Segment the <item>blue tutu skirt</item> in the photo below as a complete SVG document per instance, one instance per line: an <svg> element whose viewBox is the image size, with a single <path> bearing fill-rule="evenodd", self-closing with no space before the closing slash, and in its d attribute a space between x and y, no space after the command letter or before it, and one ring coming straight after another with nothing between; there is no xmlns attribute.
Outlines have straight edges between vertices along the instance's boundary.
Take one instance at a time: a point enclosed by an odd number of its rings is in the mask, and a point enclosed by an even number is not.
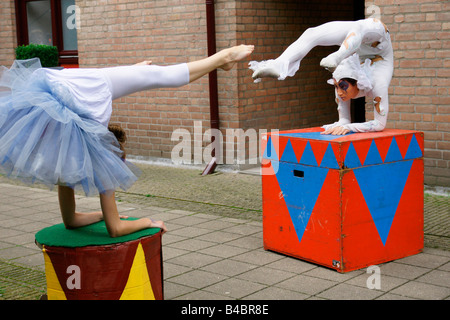
<svg viewBox="0 0 450 320"><path fill-rule="evenodd" d="M56 185L70 186L75 189L81 189L88 196L120 188L126 190L136 181L139 170L134 166L121 158L122 153L116 138L105 126L90 118L84 107L74 100L69 89L61 83L49 81L37 58L33 60L16 61L10 69L3 67L0 71L0 172L12 178L16 178L29 183L40 182L52 187Z"/></svg>

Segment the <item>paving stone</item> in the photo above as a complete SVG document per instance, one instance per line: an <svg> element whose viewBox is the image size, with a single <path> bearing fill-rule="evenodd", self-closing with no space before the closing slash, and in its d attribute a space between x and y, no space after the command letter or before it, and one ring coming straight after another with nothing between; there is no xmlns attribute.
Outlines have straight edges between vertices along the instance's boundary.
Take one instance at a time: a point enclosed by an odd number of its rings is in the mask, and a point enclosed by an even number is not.
<svg viewBox="0 0 450 320"><path fill-rule="evenodd" d="M203 254L195 252L192 252L187 254L170 259L167 261L176 264L177 264L193 268L200 268L218 261L221 260L219 257L215 257L210 255Z"/></svg>
<svg viewBox="0 0 450 320"><path fill-rule="evenodd" d="M379 290L386 292L391 290L407 282L408 280L406 279L380 274L380 288ZM372 274L363 273L363 274L345 281L348 284L362 287L367 288L367 282L370 281L369 278Z"/></svg>
<svg viewBox="0 0 450 320"><path fill-rule="evenodd" d="M180 241L170 244L170 247L187 250L192 251L198 251L206 248L215 245L215 243L208 242L195 239L185 239L187 240Z"/></svg>
<svg viewBox="0 0 450 320"><path fill-rule="evenodd" d="M417 299L436 300L445 299L450 296L450 288L438 286L426 283L422 283L417 281L410 281L399 287L391 291L392 294L396 294Z"/></svg>
<svg viewBox="0 0 450 320"><path fill-rule="evenodd" d="M223 258L230 258L241 254L245 252L248 252L248 249L241 248L224 244L220 244L213 246L201 250L198 252L206 254Z"/></svg>
<svg viewBox="0 0 450 320"><path fill-rule="evenodd" d="M198 289L203 288L224 280L228 277L215 273L208 272L201 270L193 270L171 278L170 280L171 282L181 284L187 286L193 287Z"/></svg>
<svg viewBox="0 0 450 320"><path fill-rule="evenodd" d="M265 267L260 267L238 275L237 274L236 278L250 281L262 284L269 285L273 285L295 276L296 274L280 270L273 269Z"/></svg>
<svg viewBox="0 0 450 320"><path fill-rule="evenodd" d="M205 288L203 289L206 291L215 293L221 295L228 296L233 298L240 299L244 297L252 294L266 287L260 284L247 281L239 279L231 278L218 283Z"/></svg>
<svg viewBox="0 0 450 320"><path fill-rule="evenodd" d="M218 261L202 268L202 270L213 272L231 277L245 272L252 269L256 268L256 266L250 264L237 261L230 260L226 260L218 259L221 261Z"/></svg>
<svg viewBox="0 0 450 320"><path fill-rule="evenodd" d="M213 242L218 243L226 243L233 240L240 238L242 236L238 234L230 233L223 231L214 231L197 237L198 240Z"/></svg>
<svg viewBox="0 0 450 320"><path fill-rule="evenodd" d="M318 294L318 296L326 299L335 300L372 300L382 295L384 293L378 290L365 288L357 286L353 286L348 284L343 284L341 283Z"/></svg>
<svg viewBox="0 0 450 320"><path fill-rule="evenodd" d="M415 255L396 260L396 262L410 265L423 267L427 268L431 268L431 269L439 267L444 264L448 261L448 258L443 256L436 255L432 255L427 253L420 253Z"/></svg>
<svg viewBox="0 0 450 320"><path fill-rule="evenodd" d="M338 283L334 281L301 275L297 275L293 277L274 285L277 287L283 288L309 295L315 295L332 287L337 285Z"/></svg>
<svg viewBox="0 0 450 320"><path fill-rule="evenodd" d="M281 288L273 287L268 287L254 293L243 298L243 300L304 300L310 297L309 295L289 290Z"/></svg>
<svg viewBox="0 0 450 320"><path fill-rule="evenodd" d="M416 281L421 282L423 282L440 286L444 286L450 288L450 272L448 272L440 270L433 270L428 273L416 279Z"/></svg>
<svg viewBox="0 0 450 320"><path fill-rule="evenodd" d="M412 280L430 271L430 269L417 266L414 266L398 263L396 261L380 265L381 275L387 275L391 276L405 279Z"/></svg>
<svg viewBox="0 0 450 320"><path fill-rule="evenodd" d="M257 265L265 265L281 259L284 257L269 251L257 250L252 250L254 251L247 252L242 254L234 257L231 259L240 261Z"/></svg>

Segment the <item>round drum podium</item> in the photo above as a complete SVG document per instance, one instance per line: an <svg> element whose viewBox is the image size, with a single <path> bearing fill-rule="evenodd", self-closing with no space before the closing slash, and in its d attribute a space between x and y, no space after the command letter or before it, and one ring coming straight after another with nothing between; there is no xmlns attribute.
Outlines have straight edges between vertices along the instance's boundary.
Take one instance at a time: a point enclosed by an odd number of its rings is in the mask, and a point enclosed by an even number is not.
<svg viewBox="0 0 450 320"><path fill-rule="evenodd" d="M105 223L102 221L91 225L71 230L66 229L62 223L41 230L35 236L36 243L42 250L44 255L47 286L47 296L49 300L163 300L163 283L161 233L160 228L150 228L121 237L111 238L106 229Z"/></svg>

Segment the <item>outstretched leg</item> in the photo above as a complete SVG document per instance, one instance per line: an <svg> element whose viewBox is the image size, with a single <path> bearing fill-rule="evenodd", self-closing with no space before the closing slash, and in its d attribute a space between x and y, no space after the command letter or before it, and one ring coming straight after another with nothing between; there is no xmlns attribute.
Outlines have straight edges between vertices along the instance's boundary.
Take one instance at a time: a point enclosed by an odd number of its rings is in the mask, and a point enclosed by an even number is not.
<svg viewBox="0 0 450 320"><path fill-rule="evenodd" d="M250 64L250 69L254 70L252 77L256 79L263 77L273 77L282 80L289 76L294 76L299 68L301 60L316 46L326 46L341 45L350 31L355 26L355 22L351 21L335 21L323 24L313 28L309 28L276 59L259 62L253 61Z"/></svg>
<svg viewBox="0 0 450 320"><path fill-rule="evenodd" d="M254 49L254 45L241 45L219 51L219 52L207 58L187 63L189 70L189 82L192 82L202 77L215 69L220 68L226 71L230 70L237 62L245 58L251 54Z"/></svg>
<svg viewBox="0 0 450 320"><path fill-rule="evenodd" d="M165 66L148 65L150 62L144 62L137 65L108 68L102 69L108 80L112 94L113 100L139 91L157 88L178 87L185 85L198 79L218 68L229 70L239 61L250 55L254 49L254 45L241 45L222 50L209 57L196 61L180 64Z"/></svg>

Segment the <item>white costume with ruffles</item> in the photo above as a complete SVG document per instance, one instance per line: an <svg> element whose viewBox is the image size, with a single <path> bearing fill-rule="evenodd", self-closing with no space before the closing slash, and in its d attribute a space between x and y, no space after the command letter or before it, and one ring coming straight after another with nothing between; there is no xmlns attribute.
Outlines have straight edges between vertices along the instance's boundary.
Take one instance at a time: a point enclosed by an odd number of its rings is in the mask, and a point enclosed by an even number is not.
<svg viewBox="0 0 450 320"><path fill-rule="evenodd" d="M383 130L386 124L389 109L388 94L388 89L393 73L393 52L389 32L385 25L377 19L368 18L356 21L339 21L329 22L313 28L309 28L276 59L258 62L254 61L250 62L250 69L256 71L267 66L275 70L278 75L278 80L283 80L288 76L293 77L299 68L301 60L316 46L340 46L339 50L322 59L321 66L333 71L345 59L356 53L359 57L361 63L366 64L366 59L373 59L370 78L372 90L360 90L359 98L366 95L379 99L378 112L375 108L373 121L362 123L350 123L350 101L338 101L339 122L324 127L329 128L340 125L344 125L350 130L355 132L378 131ZM261 80L256 78L255 83Z"/></svg>

